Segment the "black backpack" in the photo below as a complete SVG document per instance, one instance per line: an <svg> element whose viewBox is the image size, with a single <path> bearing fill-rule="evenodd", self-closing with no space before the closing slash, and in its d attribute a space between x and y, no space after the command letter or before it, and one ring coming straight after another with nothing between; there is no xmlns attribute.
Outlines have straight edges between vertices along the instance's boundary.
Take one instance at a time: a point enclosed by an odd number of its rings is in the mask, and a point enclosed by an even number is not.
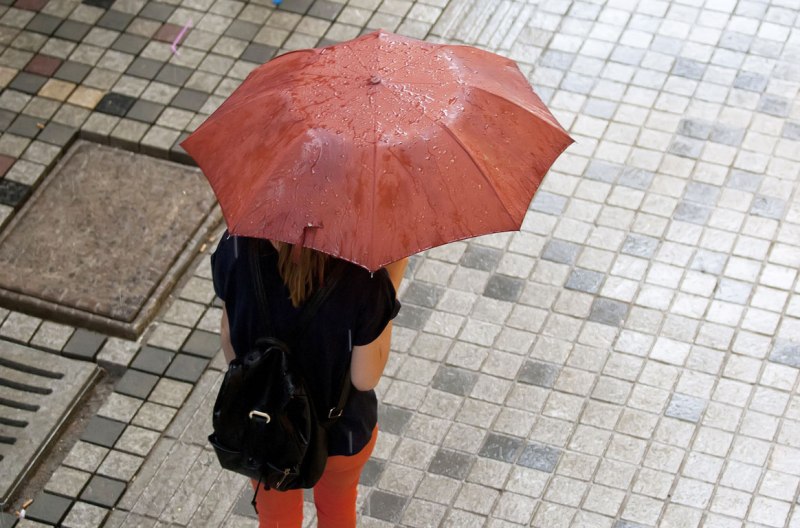
<svg viewBox="0 0 800 528"><path fill-rule="evenodd" d="M274 338L262 282L258 247L255 242L250 248L250 265L259 304L270 335L257 340L254 347L244 356L237 356L229 365L215 402L212 422L214 432L208 437L223 468L245 475L269 488L281 491L313 487L322 475L327 461L327 431L341 414L348 397L351 383L348 367L337 406L327 410L316 405L302 374L305 365L301 354L294 351L294 346ZM291 335L290 342L295 343L333 290L341 274L341 262L327 275L326 281L305 304ZM252 501L255 508L255 493Z"/></svg>

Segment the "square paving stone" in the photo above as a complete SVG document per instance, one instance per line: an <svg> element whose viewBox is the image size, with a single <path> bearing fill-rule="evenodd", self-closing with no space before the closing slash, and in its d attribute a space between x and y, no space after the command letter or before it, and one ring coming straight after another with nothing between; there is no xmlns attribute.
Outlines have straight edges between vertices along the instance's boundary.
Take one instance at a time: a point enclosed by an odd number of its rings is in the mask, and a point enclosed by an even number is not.
<svg viewBox="0 0 800 528"><path fill-rule="evenodd" d="M39 119L24 115L19 115L8 128L7 131L13 134L33 139L40 133L41 129L39 126L41 123Z"/></svg>
<svg viewBox="0 0 800 528"><path fill-rule="evenodd" d="M181 32L183 28L175 24L168 23L164 23L155 33L152 38L155 40L160 41L167 43L171 43L175 41Z"/></svg>
<svg viewBox="0 0 800 528"><path fill-rule="evenodd" d="M5 131L10 125L16 117L17 113L6 110L0 109L0 131Z"/></svg>
<svg viewBox="0 0 800 528"><path fill-rule="evenodd" d="M313 2L313 0L283 0L278 7L279 9L288 11L300 14L305 14Z"/></svg>
<svg viewBox="0 0 800 528"><path fill-rule="evenodd" d="M25 27L26 30L47 35L51 35L61 23L63 19L43 13L37 13Z"/></svg>
<svg viewBox="0 0 800 528"><path fill-rule="evenodd" d="M622 172L623 167L617 164L598 161L591 161L584 173L585 176L590 179L607 183L614 183Z"/></svg>
<svg viewBox="0 0 800 528"><path fill-rule="evenodd" d="M682 119L679 124L677 133L681 135L703 140L708 138L712 128L710 124L704 121L697 119Z"/></svg>
<svg viewBox="0 0 800 528"><path fill-rule="evenodd" d="M366 486L373 487L377 485L382 475L386 465L386 462L371 457L364 466L359 479L359 484Z"/></svg>
<svg viewBox="0 0 800 528"><path fill-rule="evenodd" d="M760 187L763 179L763 175L741 170L732 170L730 175L726 183L727 186L736 189L749 192L756 192Z"/></svg>
<svg viewBox="0 0 800 528"><path fill-rule="evenodd" d="M428 468L428 472L460 480L464 480L468 475L475 457L471 455L450 450L440 448L432 460Z"/></svg>
<svg viewBox="0 0 800 528"><path fill-rule="evenodd" d="M784 339L777 339L769 357L770 361L798 368L800 368L800 343Z"/></svg>
<svg viewBox="0 0 800 528"><path fill-rule="evenodd" d="M414 414L411 411L388 405L379 404L378 413L378 421L380 430L392 434L401 435Z"/></svg>
<svg viewBox="0 0 800 528"><path fill-rule="evenodd" d="M694 60L682 58L678 58L675 63L672 73L675 75L695 80L701 80L706 68L705 64Z"/></svg>
<svg viewBox="0 0 800 528"><path fill-rule="evenodd" d="M571 272L565 285L566 288L592 294L597 294L606 275L594 271L576 268Z"/></svg>
<svg viewBox="0 0 800 528"><path fill-rule="evenodd" d="M750 211L753 215L779 220L782 219L786 205L786 201L778 198L757 195L753 201Z"/></svg>
<svg viewBox="0 0 800 528"><path fill-rule="evenodd" d="M63 522L63 528L91 528L103 526L105 520L109 512L108 509L83 502L75 502L72 506L66 518Z"/></svg>
<svg viewBox="0 0 800 528"><path fill-rule="evenodd" d="M86 427L81 436L81 440L105 447L111 448L115 443L125 429L126 424L98 416L93 416Z"/></svg>
<svg viewBox="0 0 800 528"><path fill-rule="evenodd" d="M81 0L84 4L103 9L109 9L113 4L115 0Z"/></svg>
<svg viewBox="0 0 800 528"><path fill-rule="evenodd" d="M125 72L129 75L147 79L154 79L164 64L163 62L138 56L130 65Z"/></svg>
<svg viewBox="0 0 800 528"><path fill-rule="evenodd" d="M160 82L176 86L180 86L184 85L191 75L193 71L189 68L168 64L167 63L159 72L155 79Z"/></svg>
<svg viewBox="0 0 800 528"><path fill-rule="evenodd" d="M271 59L275 54L278 48L257 43L253 43L248 46L241 55L239 59L260 64L264 63Z"/></svg>
<svg viewBox="0 0 800 528"><path fill-rule="evenodd" d="M363 512L365 515L389 522L399 522L408 499L409 498L378 490L373 490L369 495L363 507Z"/></svg>
<svg viewBox="0 0 800 528"><path fill-rule="evenodd" d="M0 512L0 526L4 527L12 528L16 525L17 521L17 517L16 516L6 512Z"/></svg>
<svg viewBox="0 0 800 528"><path fill-rule="evenodd" d="M41 184L35 196L18 215L11 229L6 229L0 236L0 302L46 313L50 319L119 337L136 338L152 318L179 276L192 261L195 249L201 245L219 215L214 209L214 196L199 170L174 163L78 140ZM142 251L144 247L158 247L157 251ZM0 179L0 189L9 182ZM98 112L95 117L112 118Z"/></svg>
<svg viewBox="0 0 800 528"><path fill-rule="evenodd" d="M91 69L91 66L82 63L70 61L65 61L54 74L55 78L75 83L81 83Z"/></svg>
<svg viewBox="0 0 800 528"><path fill-rule="evenodd" d="M136 101L135 98L125 95L111 92L104 95L95 108L95 110L104 113L121 117L124 117Z"/></svg>
<svg viewBox="0 0 800 528"><path fill-rule="evenodd" d="M525 282L523 279L515 278L497 274L493 274L488 280L483 292L483 296L503 301L516 302L519 298L525 286Z"/></svg>
<svg viewBox="0 0 800 528"><path fill-rule="evenodd" d="M252 518L253 519L257 519L257 513L252 504L253 493L250 487L245 487L239 496L232 510L232 513L238 515Z"/></svg>
<svg viewBox="0 0 800 528"><path fill-rule="evenodd" d="M114 390L120 393L142 399L146 399L149 395L159 380L158 376L148 373L132 369L128 369L116 384Z"/></svg>
<svg viewBox="0 0 800 528"><path fill-rule="evenodd" d="M187 340L181 348L181 351L206 358L211 359L217 354L221 347L219 334L217 334L196 329L192 332Z"/></svg>
<svg viewBox="0 0 800 528"><path fill-rule="evenodd" d="M94 360L102 346L105 342L106 336L102 334L83 329L78 329L72 335L63 350L63 354L68 357L87 360Z"/></svg>
<svg viewBox="0 0 800 528"><path fill-rule="evenodd" d="M789 116L791 108L791 101L788 99L783 97L772 95L763 95L760 100L757 107L758 111L777 117L782 117L784 118Z"/></svg>
<svg viewBox="0 0 800 528"><path fill-rule="evenodd" d="M629 307L628 305L622 302L604 298L597 298L593 302L588 320L612 326L621 326L627 316Z"/></svg>
<svg viewBox="0 0 800 528"><path fill-rule="evenodd" d="M461 396L465 396L470 393L477 382L478 377L477 373L458 368L446 366L441 366L438 370L433 379L431 386L435 389L440 390Z"/></svg>
<svg viewBox="0 0 800 528"><path fill-rule="evenodd" d="M40 54L36 54L28 63L25 67L24 71L35 74L41 75L50 78L61 65L63 61L59 58Z"/></svg>
<svg viewBox="0 0 800 528"><path fill-rule="evenodd" d="M528 360L523 365L518 374L518 380L524 383L549 388L553 387L560 372L560 367L552 364L537 361Z"/></svg>
<svg viewBox="0 0 800 528"><path fill-rule="evenodd" d="M473 269L477 269L483 271L493 271L496 267L502 257L502 251L494 248L488 248L474 244L470 244L461 259L460 264L465 267Z"/></svg>
<svg viewBox="0 0 800 528"><path fill-rule="evenodd" d="M22 9L32 11L39 11L47 4L48 0L17 0L13 2L14 7L18 9Z"/></svg>
<svg viewBox="0 0 800 528"><path fill-rule="evenodd" d="M242 40L250 41L261 29L260 25L254 23L241 20L234 20L225 31L224 35Z"/></svg>
<svg viewBox="0 0 800 528"><path fill-rule="evenodd" d="M95 24L100 27L117 31L124 31L133 19L134 15L120 11L114 10L108 10Z"/></svg>
<svg viewBox="0 0 800 528"><path fill-rule="evenodd" d="M432 313L431 309L405 304L393 321L394 324L402 327L420 330L425 326Z"/></svg>
<svg viewBox="0 0 800 528"><path fill-rule="evenodd" d="M197 382L200 378L209 362L208 360L186 354L178 354L166 372L164 376L171 378L192 383Z"/></svg>
<svg viewBox="0 0 800 528"><path fill-rule="evenodd" d="M200 110L208 99L209 95L200 91L184 88L179 90L171 102L171 106L195 112Z"/></svg>
<svg viewBox="0 0 800 528"><path fill-rule="evenodd" d="M684 201L682 201L677 206L673 215L673 219L681 221L701 225L705 225L713 212L711 208L696 204Z"/></svg>
<svg viewBox="0 0 800 528"><path fill-rule="evenodd" d="M665 412L666 416L696 423L699 421L706 406L707 402L700 398L682 394L673 394L669 404Z"/></svg>
<svg viewBox="0 0 800 528"><path fill-rule="evenodd" d="M530 207L531 210L553 215L560 215L566 206L567 200L565 197L546 192L547 191L539 191L534 197Z"/></svg>
<svg viewBox="0 0 800 528"><path fill-rule="evenodd" d="M410 282L404 293L403 298L404 307L408 303L429 308L434 308L437 304L443 294L444 290L439 286L419 281Z"/></svg>
<svg viewBox="0 0 800 528"><path fill-rule="evenodd" d="M534 443L526 445L521 454L517 464L529 468L550 473L554 471L560 457L561 451L556 448Z"/></svg>
<svg viewBox="0 0 800 528"><path fill-rule="evenodd" d="M139 16L146 18L163 22L169 19L169 18L175 10L175 6L158 2L148 2L146 6L139 12Z"/></svg>
<svg viewBox="0 0 800 528"><path fill-rule="evenodd" d="M800 123L790 122L786 122L782 131L782 137L795 140L800 140Z"/></svg>
<svg viewBox="0 0 800 528"><path fill-rule="evenodd" d="M554 262L558 262L562 264L574 264L580 250L580 246L571 242L567 242L563 240L553 239L544 247L544 251L542 253L542 259Z"/></svg>
<svg viewBox="0 0 800 528"><path fill-rule="evenodd" d="M53 35L58 38L79 42L83 39L91 28L89 24L72 20L65 20L58 28Z"/></svg>
<svg viewBox="0 0 800 528"><path fill-rule="evenodd" d="M47 78L36 74L25 72L19 72L7 87L10 89L20 91L29 94L35 95L47 80Z"/></svg>
<svg viewBox="0 0 800 528"><path fill-rule="evenodd" d="M695 158L700 158L704 144L702 141L679 136L675 138L668 148L668 152L682 157Z"/></svg>
<svg viewBox="0 0 800 528"><path fill-rule="evenodd" d="M11 167L13 166L16 161L16 158L8 157L10 156L0 155L0 177L6 174Z"/></svg>
<svg viewBox="0 0 800 528"><path fill-rule="evenodd" d="M139 99L133 105L126 115L129 118L148 123L155 123L161 113L164 109L165 105Z"/></svg>
<svg viewBox="0 0 800 528"><path fill-rule="evenodd" d="M136 35L126 33L122 33L112 45L111 48L114 50L135 55L141 52L144 48L148 41L146 38Z"/></svg>
<svg viewBox="0 0 800 528"><path fill-rule="evenodd" d="M34 502L26 510L26 518L37 521L53 525L58 525L65 516L71 505L72 500L45 492L40 492L35 498Z"/></svg>
<svg viewBox="0 0 800 528"><path fill-rule="evenodd" d="M90 480L84 489L79 499L99 506L110 508L114 507L126 488L127 483L106 477L95 475Z"/></svg>
<svg viewBox="0 0 800 528"><path fill-rule="evenodd" d="M628 234L621 250L622 253L632 255L648 258L653 256L659 244L659 240L648 236L636 234Z"/></svg>
<svg viewBox="0 0 800 528"><path fill-rule="evenodd" d="M71 142L76 136L78 132L76 128L71 127L54 122L49 122L39 135L38 139L45 142L60 146L65 146Z"/></svg>
<svg viewBox="0 0 800 528"><path fill-rule="evenodd" d="M522 440L520 439L494 433L489 433L484 443L479 452L479 456L510 463L514 462L522 444Z"/></svg>
<svg viewBox="0 0 800 528"><path fill-rule="evenodd" d="M655 175L652 172L640 169L626 167L622 172L618 179L618 184L637 189L645 190L648 189Z"/></svg>
<svg viewBox="0 0 800 528"><path fill-rule="evenodd" d="M308 11L308 15L314 17L332 21L336 19L345 5L338 3L325 0L316 0Z"/></svg>
<svg viewBox="0 0 800 528"><path fill-rule="evenodd" d="M6 205L15 208L21 205L27 198L30 194L31 190L30 186L10 180L4 179L0 179L0 204Z"/></svg>
<svg viewBox="0 0 800 528"><path fill-rule="evenodd" d="M159 375L163 374L174 357L174 353L168 350L150 346L145 346L139 352L130 365L132 368Z"/></svg>

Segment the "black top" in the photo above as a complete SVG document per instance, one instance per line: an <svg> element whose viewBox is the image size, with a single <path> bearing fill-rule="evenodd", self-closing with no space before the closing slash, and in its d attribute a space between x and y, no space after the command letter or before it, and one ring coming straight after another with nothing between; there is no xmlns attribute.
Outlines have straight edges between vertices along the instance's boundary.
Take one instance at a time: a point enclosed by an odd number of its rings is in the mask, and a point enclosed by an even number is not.
<svg viewBox="0 0 800 528"><path fill-rule="evenodd" d="M318 404L324 408L334 408L339 398L341 385L351 360L351 346L366 345L377 339L401 307L386 269L371 273L356 265L340 260L330 260L329 264L344 266L342 274L334 290L309 324L300 341L292 350L307 355L305 378ZM279 274L277 252L269 242L262 239L253 244L253 239L229 236L226 231L211 258L212 271L215 292L225 303L229 321L231 343L237 356L249 352L257 338L266 336L266 328L253 286L249 252L255 249L260 252L263 282L273 328L278 339L286 340L302 308L293 308L288 291ZM359 391L352 387L342 415L329 431L329 455L353 455L366 445L377 422L377 401L374 391Z"/></svg>

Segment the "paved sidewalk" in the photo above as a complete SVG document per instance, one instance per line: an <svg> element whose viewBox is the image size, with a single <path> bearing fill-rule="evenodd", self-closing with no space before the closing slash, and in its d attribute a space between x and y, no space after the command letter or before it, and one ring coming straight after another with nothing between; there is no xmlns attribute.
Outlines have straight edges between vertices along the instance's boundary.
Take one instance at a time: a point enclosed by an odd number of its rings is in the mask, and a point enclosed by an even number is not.
<svg viewBox="0 0 800 528"><path fill-rule="evenodd" d="M1 7L0 118L8 120L0 144L0 222L11 217L62 150L53 140L71 133L148 153L184 159L176 144L221 102L256 63L282 51L355 37L364 28L384 28L432 40L475 44L514 58L576 141L548 175L520 233L494 235L433 250L413 259L401 295L404 307L397 321L390 364L380 386L382 435L362 480L360 526L533 526L541 528L750 527L800 528L800 282L796 279L800 255L800 7L795 0L600 0L596 1L448 0L286 0L277 12L269 2L102 0L16 0L17 7ZM127 371L113 394L37 500L64 526L254 526L245 479L220 471L206 443L210 405L223 366L217 353L218 308L214 305L206 255L200 255L175 297L140 342L101 338L90 357ZM55 352L86 332L0 309L0 337ZM17 114L57 125L42 140ZM190 19L194 25L176 57L169 42ZM56 64L40 58L29 72L36 53L60 59L49 79L42 71ZM28 519L17 527L42 526Z"/></svg>

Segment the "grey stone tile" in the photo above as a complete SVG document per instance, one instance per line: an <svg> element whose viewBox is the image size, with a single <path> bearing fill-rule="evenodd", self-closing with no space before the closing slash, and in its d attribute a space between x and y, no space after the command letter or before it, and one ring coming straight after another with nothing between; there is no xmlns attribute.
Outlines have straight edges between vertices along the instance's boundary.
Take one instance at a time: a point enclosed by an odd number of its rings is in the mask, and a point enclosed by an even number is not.
<svg viewBox="0 0 800 528"><path fill-rule="evenodd" d="M774 362L779 363L793 367L800 368L800 343L785 339L777 339L768 359Z"/></svg>
<svg viewBox="0 0 800 528"><path fill-rule="evenodd" d="M539 191L536 194L531 204L530 209L536 211L553 215L560 215L563 211L568 200L564 197L544 191Z"/></svg>
<svg viewBox="0 0 800 528"><path fill-rule="evenodd" d="M77 136L77 128L67 126L54 122L50 122L42 131L38 139L55 145L64 146L70 143Z"/></svg>
<svg viewBox="0 0 800 528"><path fill-rule="evenodd" d="M39 128L40 120L24 115L19 115L7 129L8 132L16 135L33 139L40 133L41 129Z"/></svg>
<svg viewBox="0 0 800 528"><path fill-rule="evenodd" d="M72 335L70 339L65 346L62 353L66 356L78 359L93 360L96 356L106 339L106 336L102 334L83 329L78 329Z"/></svg>
<svg viewBox="0 0 800 528"><path fill-rule="evenodd" d="M622 302L604 298L596 298L593 303L590 311L589 320L603 324L614 326L621 326L627 316L629 307L628 305Z"/></svg>
<svg viewBox="0 0 800 528"><path fill-rule="evenodd" d="M750 211L753 215L779 220L782 219L786 205L786 201L778 198L770 197L761 195L757 195L753 201Z"/></svg>
<svg viewBox="0 0 800 528"><path fill-rule="evenodd" d="M547 388L552 388L560 372L560 367L552 364L536 361L528 360L523 365L518 374L518 381L526 384L535 385Z"/></svg>
<svg viewBox="0 0 800 528"><path fill-rule="evenodd" d="M704 144L702 141L679 136L674 139L667 151L678 156L693 158L700 158Z"/></svg>
<svg viewBox="0 0 800 528"><path fill-rule="evenodd" d="M746 71L740 71L735 78L733 85L735 88L757 92L763 92L768 84L768 77L759 73Z"/></svg>
<svg viewBox="0 0 800 528"><path fill-rule="evenodd" d="M431 473L445 476L459 480L464 480L467 476L475 458L474 456L450 450L440 448L432 460L428 468L428 472Z"/></svg>
<svg viewBox="0 0 800 528"><path fill-rule="evenodd" d="M0 131L5 131L17 115L16 113L5 110L0 110Z"/></svg>
<svg viewBox="0 0 800 528"><path fill-rule="evenodd" d="M386 465L386 462L371 457L364 466L359 479L359 484L365 486L373 487L377 485L382 475Z"/></svg>
<svg viewBox="0 0 800 528"><path fill-rule="evenodd" d="M553 473L557 464L561 454L561 450L553 447L535 443L528 443L524 448L517 463L519 465L544 472Z"/></svg>
<svg viewBox="0 0 800 528"><path fill-rule="evenodd" d="M163 375L165 371L175 355L173 352L167 350L145 345L139 352L131 364L131 367L140 370L154 374Z"/></svg>
<svg viewBox="0 0 800 528"><path fill-rule="evenodd" d="M465 252L461 257L460 264L465 267L485 271L493 271L496 267L502 257L502 251L494 248L490 248L474 244L469 244Z"/></svg>
<svg viewBox="0 0 800 528"><path fill-rule="evenodd" d="M432 310L427 308L406 304L402 308L397 316L393 321L393 323L399 326L419 330L423 329L432 314Z"/></svg>
<svg viewBox="0 0 800 528"><path fill-rule="evenodd" d="M211 359L217 354L221 347L220 338L218 334L195 329L181 348L181 351L185 352L206 358Z"/></svg>
<svg viewBox="0 0 800 528"><path fill-rule="evenodd" d="M188 80L192 73L191 69L186 67L173 65L174 64L167 64L159 71L154 80L174 86L182 86ZM127 72L132 74L130 71Z"/></svg>
<svg viewBox="0 0 800 528"><path fill-rule="evenodd" d="M379 490L374 490L369 495L365 501L363 511L364 515L389 522L399 522L408 501L408 497L404 497L400 495Z"/></svg>
<svg viewBox="0 0 800 528"><path fill-rule="evenodd" d="M584 172L584 176L590 179L607 183L614 183L622 173L623 169L621 165L600 161L591 161Z"/></svg>
<svg viewBox="0 0 800 528"><path fill-rule="evenodd" d="M680 57L675 62L672 72L675 75L695 80L701 80L706 69L706 65L698 61L693 60Z"/></svg>
<svg viewBox="0 0 800 528"><path fill-rule="evenodd" d="M723 270L728 257L726 254L701 249L697 251L690 265L690 269L712 274L720 274Z"/></svg>
<svg viewBox="0 0 800 528"><path fill-rule="evenodd" d="M108 9L100 18L96 23L97 26L117 31L124 31L133 19L135 17L128 13L116 10Z"/></svg>
<svg viewBox="0 0 800 528"><path fill-rule="evenodd" d="M57 29L54 34L55 37L76 42L80 42L92 27L88 24L72 20L66 20Z"/></svg>
<svg viewBox="0 0 800 528"><path fill-rule="evenodd" d="M617 45L611 55L610 60L632 66L638 66L646 54L645 50L622 45Z"/></svg>
<svg viewBox="0 0 800 528"><path fill-rule="evenodd" d="M696 139L704 140L708 139L712 129L712 125L704 121L697 119L685 118L680 121L677 132L678 134Z"/></svg>
<svg viewBox="0 0 800 528"><path fill-rule="evenodd" d="M308 11L308 15L326 20L333 21L337 18L343 7L343 4L326 0L316 0Z"/></svg>
<svg viewBox="0 0 800 528"><path fill-rule="evenodd" d="M408 288L405 291L402 300L405 307L409 303L428 308L433 308L436 306L444 292L444 288L432 284L419 281L413 281L408 284Z"/></svg>
<svg viewBox="0 0 800 528"><path fill-rule="evenodd" d="M48 524L53 525L59 525L61 521L65 516L71 504L69 499L45 492L41 492L36 495L33 503L26 510L26 518Z"/></svg>
<svg viewBox="0 0 800 528"><path fill-rule="evenodd" d="M58 79L68 81L68 82L79 83L87 76L91 69L91 66L81 63L67 60L63 63L55 73L54 77Z"/></svg>
<svg viewBox="0 0 800 528"><path fill-rule="evenodd" d="M25 27L26 30L51 36L58 26L62 23L63 19L40 12L38 12Z"/></svg>
<svg viewBox="0 0 800 528"><path fill-rule="evenodd" d="M565 71L569 70L576 57L576 54L555 50L548 50L541 54L538 63L539 65L544 67L557 69Z"/></svg>
<svg viewBox="0 0 800 528"><path fill-rule="evenodd" d="M561 89L570 92L586 95L590 94L594 87L596 79L595 78L575 73L567 73L564 78L561 84Z"/></svg>
<svg viewBox="0 0 800 528"><path fill-rule="evenodd" d="M253 493L251 487L245 487L239 496L232 510L233 514L257 519L257 513L252 504Z"/></svg>
<svg viewBox="0 0 800 528"><path fill-rule="evenodd" d="M111 46L111 49L125 53L136 55L144 48L148 41L148 40L143 37L126 33L122 33ZM130 69L130 64L128 67L128 72Z"/></svg>
<svg viewBox="0 0 800 528"><path fill-rule="evenodd" d="M711 141L735 147L739 147L744 139L746 130L742 128L737 128L719 124L715 124L709 137Z"/></svg>
<svg viewBox="0 0 800 528"><path fill-rule="evenodd" d="M252 40L255 35L260 31L261 27L260 25L242 20L234 20L225 31L224 35L235 38L248 41Z"/></svg>
<svg viewBox="0 0 800 528"><path fill-rule="evenodd" d="M90 480L81 494L80 499L91 504L109 508L113 507L125 491L126 483L117 480L97 475L95 475Z"/></svg>
<svg viewBox="0 0 800 528"><path fill-rule="evenodd" d="M611 120L617 110L618 106L616 102L595 98L589 98L586 103L583 112L585 114L607 120Z"/></svg>
<svg viewBox="0 0 800 528"><path fill-rule="evenodd" d="M164 3L156 2L148 2L146 6L139 12L139 16L150 19L162 22L166 22L176 9L175 6Z"/></svg>
<svg viewBox="0 0 800 528"><path fill-rule="evenodd" d="M139 99L133 105L126 115L126 117L147 123L155 123L165 107L165 105Z"/></svg>
<svg viewBox="0 0 800 528"><path fill-rule="evenodd" d="M109 513L108 509L100 507L83 502L75 502L63 522L63 528L93 528L103 526L105 520Z"/></svg>
<svg viewBox="0 0 800 528"><path fill-rule="evenodd" d="M719 41L719 47L725 49L736 51L744 52L749 49L753 39L751 36L731 31L724 31Z"/></svg>
<svg viewBox="0 0 800 528"><path fill-rule="evenodd" d="M494 274L490 276L482 295L487 297L504 301L515 302L518 300L525 286L525 280L523 279L505 276L505 275Z"/></svg>
<svg viewBox="0 0 800 528"><path fill-rule="evenodd" d="M199 380L209 362L209 360L186 354L178 354L170 365L165 374L165 376L182 381L191 382L195 382Z"/></svg>
<svg viewBox="0 0 800 528"><path fill-rule="evenodd" d="M618 180L618 184L638 189L645 190L649 188L655 175L652 172L641 169L626 167L623 170Z"/></svg>
<svg viewBox="0 0 800 528"><path fill-rule="evenodd" d="M581 248L579 245L569 242L557 239L551 239L546 245L542 253L541 258L545 260L566 264L574 265Z"/></svg>
<svg viewBox="0 0 800 528"><path fill-rule="evenodd" d="M114 387L116 392L137 398L146 399L158 382L158 376L137 370L128 368Z"/></svg>
<svg viewBox="0 0 800 528"><path fill-rule="evenodd" d="M687 200L710 206L716 205L721 190L717 187L703 183L692 182L688 184L684 193L684 198Z"/></svg>
<svg viewBox="0 0 800 528"><path fill-rule="evenodd" d="M677 220L701 225L705 225L710 217L712 212L711 208L689 202L682 201L677 206L673 215L673 218Z"/></svg>
<svg viewBox="0 0 800 528"><path fill-rule="evenodd" d="M412 411L392 406L379 404L378 415L378 422L381 431L396 435L401 435L404 431L410 420L413 415Z"/></svg>
<svg viewBox="0 0 800 528"><path fill-rule="evenodd" d="M746 304L750 296L753 286L748 283L726 278L722 278L719 282L715 294L715 298L724 301L740 304Z"/></svg>
<svg viewBox="0 0 800 528"><path fill-rule="evenodd" d="M726 183L727 186L735 189L750 192L756 192L759 188L763 179L763 175L750 172L734 169L731 173Z"/></svg>
<svg viewBox="0 0 800 528"><path fill-rule="evenodd" d="M263 44L253 43L248 46L240 56L241 60L252 62L259 64L261 64L271 59L277 51L277 48Z"/></svg>
<svg viewBox="0 0 800 528"><path fill-rule="evenodd" d="M313 0L281 0L279 9L299 14L305 14L308 10L313 2Z"/></svg>
<svg viewBox="0 0 800 528"><path fill-rule="evenodd" d="M7 88L29 94L36 94L48 79L42 76L25 72L19 72L16 76L9 84Z"/></svg>
<svg viewBox="0 0 800 528"><path fill-rule="evenodd" d="M435 389L463 396L468 395L472 390L478 379L478 374L470 371L458 368L446 366L440 366L434 378L431 386Z"/></svg>
<svg viewBox="0 0 800 528"><path fill-rule="evenodd" d="M523 443L521 439L490 432L487 436L482 447L478 453L479 456L510 463L514 462L518 454Z"/></svg>
<svg viewBox="0 0 800 528"><path fill-rule="evenodd" d="M765 94L761 98L757 106L757 110L772 116L785 118L789 116L791 108L791 101L787 98L769 94Z"/></svg>
<svg viewBox="0 0 800 528"><path fill-rule="evenodd" d="M674 418L697 423L701 418L708 401L695 397L677 393L672 396L664 415Z"/></svg>
<svg viewBox="0 0 800 528"><path fill-rule="evenodd" d="M126 424L98 416L93 416L86 427L81 436L81 440L105 447L111 448L122 433L126 426Z"/></svg>
<svg viewBox="0 0 800 528"><path fill-rule="evenodd" d="M795 122L787 121L784 125L782 132L782 137L794 140L800 140L800 123Z"/></svg>
<svg viewBox="0 0 800 528"><path fill-rule="evenodd" d="M129 66L126 71L127 74L146 79L154 79L163 66L163 62L138 56Z"/></svg>
<svg viewBox="0 0 800 528"><path fill-rule="evenodd" d="M605 278L604 274L594 271L577 268L570 273L565 286L567 289L580 291L593 294L600 291L600 286Z"/></svg>
<svg viewBox="0 0 800 528"><path fill-rule="evenodd" d="M668 55L675 56L680 52L685 42L681 39L659 35L656 35L650 47L651 50Z"/></svg>

